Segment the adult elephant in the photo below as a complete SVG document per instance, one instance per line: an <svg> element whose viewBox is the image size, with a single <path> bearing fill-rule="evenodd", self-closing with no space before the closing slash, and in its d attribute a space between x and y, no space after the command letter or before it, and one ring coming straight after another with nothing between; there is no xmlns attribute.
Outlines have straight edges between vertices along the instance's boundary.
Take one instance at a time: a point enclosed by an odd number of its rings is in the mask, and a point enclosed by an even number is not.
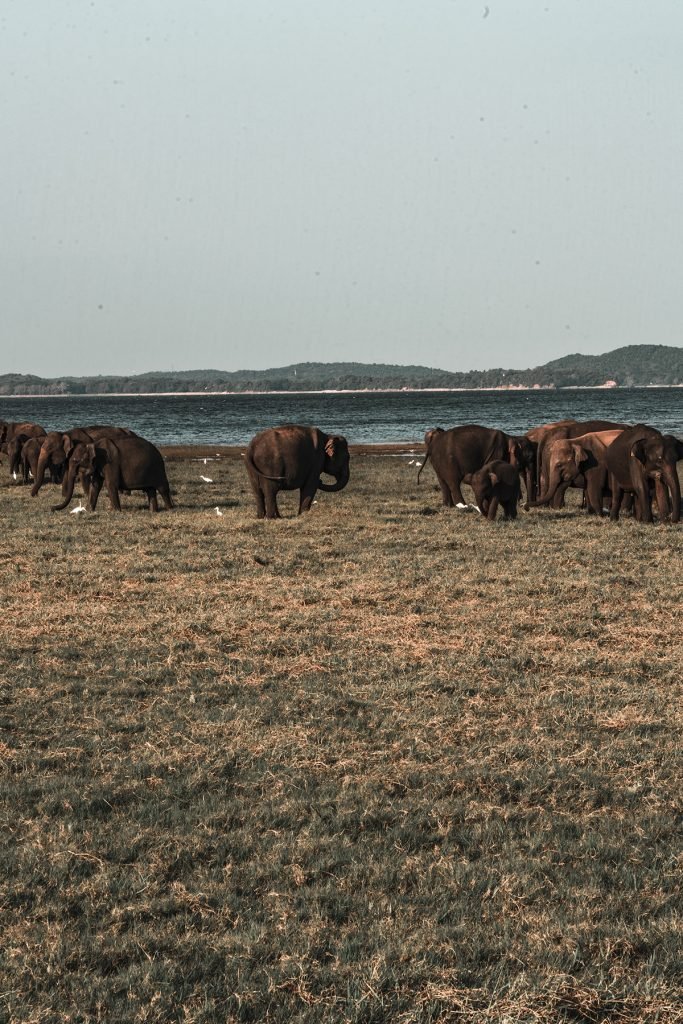
<svg viewBox="0 0 683 1024"><path fill-rule="evenodd" d="M623 430L629 425L611 421L595 419L594 420L561 422L546 431L539 442L538 447L538 486L541 494L546 494L549 483L548 458L547 454L549 445L555 440L576 438L586 434L611 430ZM560 508L563 504L563 493L561 492L556 495L554 507Z"/></svg>
<svg viewBox="0 0 683 1024"><path fill-rule="evenodd" d="M137 436L120 436L114 439L102 438L94 442L77 442L69 452L68 465L62 502L52 507L55 512L66 508L72 499L76 478L80 476L91 510L95 510L101 487L105 485L113 509L121 511L119 491L143 490L147 495L150 511L158 512L157 491L168 508L172 508L173 504L163 458L158 449L150 442Z"/></svg>
<svg viewBox="0 0 683 1024"><path fill-rule="evenodd" d="M24 422L10 422L2 420L0 423L0 444L7 444L16 436L22 434L28 437L43 436L47 433L44 428L38 424L26 421Z"/></svg>
<svg viewBox="0 0 683 1024"><path fill-rule="evenodd" d="M64 470L70 452L77 443L91 444L101 439L112 439L137 436L130 429L105 425L95 425L82 428L77 427L65 432L51 431L44 438L38 459L31 495L36 497L44 481L45 472L48 467L59 472Z"/></svg>
<svg viewBox="0 0 683 1024"><path fill-rule="evenodd" d="M552 504L558 495L562 500L566 491L570 486L583 488L586 492L587 510L599 515L603 515L603 494L606 488L607 474L605 454L610 445L622 434L620 429L586 433L574 438L556 438L549 441L546 447L548 482L546 491L534 501L528 503L528 508Z"/></svg>
<svg viewBox="0 0 683 1024"><path fill-rule="evenodd" d="M605 459L609 475L610 488L612 492L611 519L617 521L624 494L631 492L635 495L635 518L642 522L653 522L650 487L654 486L660 517L663 521L669 514L672 522L680 521L680 485L676 464L680 455L679 442L670 435L665 438L659 431L645 424L639 424L623 431L607 451Z"/></svg>
<svg viewBox="0 0 683 1024"><path fill-rule="evenodd" d="M534 481L534 493L530 496L527 488L527 501L534 500L537 496L537 491L540 486L541 469L540 462L540 449L546 437L553 431L561 427L571 425L577 422L573 419L566 419L537 426L528 430L524 436L533 445L534 451L535 478Z"/></svg>
<svg viewBox="0 0 683 1024"><path fill-rule="evenodd" d="M327 434L314 427L289 424L263 430L251 440L245 455L245 463L255 498L258 518L280 518L276 497L280 490L300 490L299 514L309 509L317 490L336 492L346 487L350 474L349 465L350 459L347 441L343 436ZM320 479L320 473L334 476L336 484L327 484Z"/></svg>
<svg viewBox="0 0 683 1024"><path fill-rule="evenodd" d="M422 470L430 459L440 486L444 505L448 507L464 503L461 487L462 482L470 483L472 475L490 462L498 460L510 463L518 472L524 460L524 453L520 448L519 439L499 430L474 424L468 424L445 430L439 427L427 431L425 435L426 454L417 476L418 484Z"/></svg>
<svg viewBox="0 0 683 1024"><path fill-rule="evenodd" d="M490 520L495 520L499 504L503 506L505 519L515 519L517 515L517 508L520 498L520 477L516 468L509 463L501 460L493 460L472 475L470 485L473 489L480 512Z"/></svg>

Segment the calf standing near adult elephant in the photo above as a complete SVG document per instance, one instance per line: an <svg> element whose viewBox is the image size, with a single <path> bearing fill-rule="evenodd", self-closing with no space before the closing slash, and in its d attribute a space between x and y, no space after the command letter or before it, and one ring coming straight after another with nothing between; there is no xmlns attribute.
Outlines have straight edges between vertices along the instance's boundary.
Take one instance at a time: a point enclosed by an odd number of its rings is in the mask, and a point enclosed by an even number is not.
<svg viewBox="0 0 683 1024"><path fill-rule="evenodd" d="M480 512L490 520L495 520L499 504L503 507L505 519L515 519L517 515L517 508L520 498L520 478L517 469L509 463L501 460L495 460L487 464L483 468L472 474L470 484L474 493Z"/></svg>
<svg viewBox="0 0 683 1024"><path fill-rule="evenodd" d="M460 488L462 482L469 483L471 475L492 461L499 460L509 463L519 472L523 455L520 446L521 439L508 435L501 430L470 424L449 429L435 428L425 433L426 455L417 477L419 483L421 471L430 459L438 480L442 493L444 505L451 507L465 502Z"/></svg>
<svg viewBox="0 0 683 1024"><path fill-rule="evenodd" d="M276 498L280 490L300 490L299 514L309 509L318 488L326 492L335 492L343 489L349 481L349 453L346 438L336 435L331 436L314 427L289 424L262 431L253 438L246 451L245 462L256 502L258 518L280 518ZM326 484L320 478L321 472L336 478L336 484Z"/></svg>

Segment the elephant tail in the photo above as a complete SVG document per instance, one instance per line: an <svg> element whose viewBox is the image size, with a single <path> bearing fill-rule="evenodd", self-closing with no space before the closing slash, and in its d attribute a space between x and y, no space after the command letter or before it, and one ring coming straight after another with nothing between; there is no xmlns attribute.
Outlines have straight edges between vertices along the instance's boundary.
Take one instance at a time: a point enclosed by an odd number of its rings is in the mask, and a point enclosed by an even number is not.
<svg viewBox="0 0 683 1024"><path fill-rule="evenodd" d="M418 470L417 477L417 483L419 486L421 472L425 467L430 457L431 451L430 447L428 446L423 462Z"/></svg>

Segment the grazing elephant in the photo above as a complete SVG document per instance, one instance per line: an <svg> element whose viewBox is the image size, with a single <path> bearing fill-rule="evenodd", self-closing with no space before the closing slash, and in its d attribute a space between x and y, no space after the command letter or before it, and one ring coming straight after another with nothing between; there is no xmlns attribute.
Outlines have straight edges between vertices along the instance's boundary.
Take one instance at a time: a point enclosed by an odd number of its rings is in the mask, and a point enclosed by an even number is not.
<svg viewBox="0 0 683 1024"><path fill-rule="evenodd" d="M136 437L135 433L127 428L95 425L84 428L74 428L66 432L52 431L45 436L42 444L34 477L34 482L31 492L32 497L37 495L43 483L45 472L48 467L59 472L64 470L69 453L75 444L80 443L88 444L104 438L114 439L124 437Z"/></svg>
<svg viewBox="0 0 683 1024"><path fill-rule="evenodd" d="M606 450L623 432L618 429L587 433L574 438L557 438L549 440L545 449L545 454L548 478L547 489L537 500L528 503L528 507L536 507L553 503L558 495L563 500L567 488L571 486L583 488L587 496L587 510L599 515L603 515L603 495L607 483Z"/></svg>
<svg viewBox="0 0 683 1024"><path fill-rule="evenodd" d="M346 438L336 435L328 435L313 427L290 424L264 430L252 439L246 451L245 461L256 502L258 518L280 518L276 498L280 490L300 490L299 514L309 509L318 488L325 492L335 492L345 488L349 480L349 452ZM320 478L321 472L336 478L336 484L326 484Z"/></svg>
<svg viewBox="0 0 683 1024"><path fill-rule="evenodd" d="M501 460L495 460L488 463L481 469L472 474L470 485L474 492L477 503L482 514L490 520L495 520L499 502L503 507L505 519L515 519L517 515L517 506L520 499L520 478L517 469L509 463Z"/></svg>
<svg viewBox="0 0 683 1024"><path fill-rule="evenodd" d="M541 494L546 494L549 486L548 456L547 455L548 447L554 440L574 438L592 433L618 429L623 430L628 425L611 421L597 420L561 422L547 430L538 445L538 486ZM556 495L554 507L559 508L563 507L563 490Z"/></svg>
<svg viewBox="0 0 683 1024"><path fill-rule="evenodd" d="M136 435L118 437L114 439L104 438L89 443L77 442L68 452L68 465L62 502L52 507L54 511L65 509L72 499L76 478L80 475L84 489L87 493L89 506L94 512L102 485L106 485L112 508L121 512L119 491L143 490L147 494L150 511L158 512L157 490L161 496L167 509L173 507L164 461L160 452L152 443Z"/></svg>
<svg viewBox="0 0 683 1024"><path fill-rule="evenodd" d="M635 516L639 522L653 522L651 505L650 484L654 485L660 519L664 520L669 514L672 522L680 521L680 485L676 464L680 454L679 443L670 435L664 436L656 429L643 424L639 424L623 431L608 449L605 456L612 496L610 518L617 521L625 491L634 493L636 501Z"/></svg>
<svg viewBox="0 0 683 1024"><path fill-rule="evenodd" d="M422 470L430 459L440 485L444 505L451 507L458 504L464 504L461 488L461 482L469 483L471 475L493 460L507 461L518 471L532 451L531 447L522 451L519 444L520 440L496 429L470 424L449 429L435 428L425 433L426 454L417 476L418 484Z"/></svg>

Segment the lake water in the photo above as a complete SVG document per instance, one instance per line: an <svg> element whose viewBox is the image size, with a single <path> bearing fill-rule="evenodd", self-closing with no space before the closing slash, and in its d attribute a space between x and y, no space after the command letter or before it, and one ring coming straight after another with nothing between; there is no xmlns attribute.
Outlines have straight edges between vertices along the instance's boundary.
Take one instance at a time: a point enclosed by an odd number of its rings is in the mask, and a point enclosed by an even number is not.
<svg viewBox="0 0 683 1024"><path fill-rule="evenodd" d="M47 429L67 429L79 425L103 423L127 426L157 444L244 445L260 429L286 422L313 424L328 432L344 434L351 443L421 442L426 429L436 426L449 427L466 423L477 423L500 428L512 434L521 434L533 426L570 417L580 420L598 418L629 423L646 422L663 431L683 436L683 389L663 388L505 392L408 392L386 393L133 396L80 396L32 398L0 398L0 418L12 421L29 420L41 423Z"/></svg>

